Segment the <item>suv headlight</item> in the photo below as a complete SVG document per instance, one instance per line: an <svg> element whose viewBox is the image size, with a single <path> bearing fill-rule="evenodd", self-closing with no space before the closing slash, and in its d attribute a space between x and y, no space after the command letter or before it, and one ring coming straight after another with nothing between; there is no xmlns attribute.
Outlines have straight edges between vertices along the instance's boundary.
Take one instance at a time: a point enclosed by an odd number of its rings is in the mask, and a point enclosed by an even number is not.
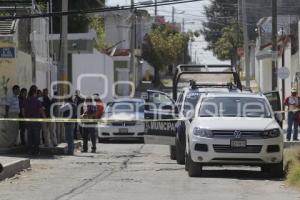
<svg viewBox="0 0 300 200"><path fill-rule="evenodd" d="M195 127L193 131L193 135L198 137L202 137L211 138L212 136L212 131L210 130L197 127Z"/></svg>
<svg viewBox="0 0 300 200"><path fill-rule="evenodd" d="M266 130L262 133L262 137L265 138L275 138L280 136L280 133L281 135L280 129L273 129L269 130Z"/></svg>

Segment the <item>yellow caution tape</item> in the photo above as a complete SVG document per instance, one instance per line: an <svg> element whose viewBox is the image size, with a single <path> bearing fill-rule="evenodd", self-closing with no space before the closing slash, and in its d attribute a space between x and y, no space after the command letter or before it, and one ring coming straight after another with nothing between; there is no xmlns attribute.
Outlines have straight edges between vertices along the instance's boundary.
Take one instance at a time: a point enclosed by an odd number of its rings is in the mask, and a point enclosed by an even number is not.
<svg viewBox="0 0 300 200"><path fill-rule="evenodd" d="M16 122L40 122L59 123L104 123L123 122L167 122L178 121L182 121L187 120L183 118L169 119L147 119L131 120L117 119L113 120L93 119L78 119L58 118L0 118L0 123L1 121Z"/></svg>

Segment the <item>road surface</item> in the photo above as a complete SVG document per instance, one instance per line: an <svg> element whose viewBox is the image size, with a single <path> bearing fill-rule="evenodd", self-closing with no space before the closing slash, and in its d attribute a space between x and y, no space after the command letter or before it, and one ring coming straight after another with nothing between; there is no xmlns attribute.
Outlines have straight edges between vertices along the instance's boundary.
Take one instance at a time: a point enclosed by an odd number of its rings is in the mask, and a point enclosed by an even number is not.
<svg viewBox="0 0 300 200"><path fill-rule="evenodd" d="M260 173L258 168L251 168L245 167L239 168L235 167L227 168L206 168L207 170L202 178L189 178L183 167L176 164L169 159L168 151L168 147L164 146L160 146L137 144L100 144L98 148L99 153L95 154L88 153L84 154L76 152L76 156L66 156L49 158L43 157L38 159L32 160L32 169L24 172L11 179L0 182L0 200L31 200L35 199L50 200L65 200L69 199L76 200L124 200L151 200L155 199L160 200L213 200L217 199L228 200L259 200L289 200L300 199L300 193L296 191L286 188L282 180L270 180Z"/></svg>

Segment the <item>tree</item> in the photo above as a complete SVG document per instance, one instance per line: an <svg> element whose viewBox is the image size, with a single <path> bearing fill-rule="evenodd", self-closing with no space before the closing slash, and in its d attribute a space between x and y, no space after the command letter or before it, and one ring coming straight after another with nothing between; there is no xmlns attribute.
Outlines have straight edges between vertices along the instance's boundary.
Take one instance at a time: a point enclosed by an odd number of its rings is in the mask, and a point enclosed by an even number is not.
<svg viewBox="0 0 300 200"><path fill-rule="evenodd" d="M84 14L80 15L69 15L68 18L68 24L69 22L68 28L68 32L71 33L83 33L88 31L90 19L89 19L88 15ZM104 0L97 0L99 1L93 0L69 0L69 4L68 9L71 10L81 10L95 8L100 8L104 6ZM61 27L61 16L54 16L53 19L53 27L54 33L60 33ZM53 0L53 12L60 12L61 10L61 0ZM40 6L41 5L45 4L48 0L37 0Z"/></svg>
<svg viewBox="0 0 300 200"><path fill-rule="evenodd" d="M238 0L212 0L212 3L208 6L205 7L205 14L207 18L207 21L203 23L203 27L200 31L203 36L208 43L207 51L208 50L216 50L215 45L218 40L222 37L222 32L224 28L232 24L232 23L238 21L236 20L238 13Z"/></svg>
<svg viewBox="0 0 300 200"><path fill-rule="evenodd" d="M89 23L90 27L94 29L96 31L97 35L97 41L96 48L101 51L102 50L106 48L107 48L106 39L105 41L105 36L104 19L101 17L93 17L89 18Z"/></svg>
<svg viewBox="0 0 300 200"><path fill-rule="evenodd" d="M243 46L243 36L242 31L239 24L238 23L234 23L222 29L222 35L216 42L213 47L213 51L219 59L224 60L231 60L232 64L236 63L237 59L238 59L237 54L237 52L238 48Z"/></svg>
<svg viewBox="0 0 300 200"><path fill-rule="evenodd" d="M155 74L154 75L154 85L157 86L160 84L160 80L159 73L164 67L181 62L183 62L184 56L187 49L187 45L190 38L189 34L176 31L172 28L164 26L155 25L150 33L146 35L142 49L142 57L154 67Z"/></svg>

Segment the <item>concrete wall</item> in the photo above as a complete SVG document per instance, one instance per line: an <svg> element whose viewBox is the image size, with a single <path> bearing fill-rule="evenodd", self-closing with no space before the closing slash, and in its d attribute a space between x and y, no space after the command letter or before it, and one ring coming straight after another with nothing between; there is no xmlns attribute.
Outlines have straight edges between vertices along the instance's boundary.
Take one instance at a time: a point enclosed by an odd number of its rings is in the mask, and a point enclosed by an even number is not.
<svg viewBox="0 0 300 200"><path fill-rule="evenodd" d="M108 13L105 17L105 25L106 41L109 45L113 45L119 42L119 41L126 40L117 46L119 47L117 48L124 49L129 49L130 47L130 42L129 44L130 38L130 19L131 13L128 11L117 12L112 12Z"/></svg>
<svg viewBox="0 0 300 200"><path fill-rule="evenodd" d="M262 93L263 92L267 92L272 90L272 81L271 77L272 71L272 63L271 59L266 59L264 60L260 60L259 63L258 67L259 73L259 85Z"/></svg>
<svg viewBox="0 0 300 200"><path fill-rule="evenodd" d="M32 83L32 62L31 55L21 51L18 51L17 54L17 72L18 76L17 79L17 83L21 86L19 87L24 87L29 88Z"/></svg>
<svg viewBox="0 0 300 200"><path fill-rule="evenodd" d="M106 55L100 53L95 49L93 54L73 54L72 57L73 68L72 69L72 79L73 89L80 89L82 95L89 96L95 93L99 93L100 95L104 95L106 96L102 99L106 102L112 100L113 97L112 86L114 82L114 75L113 62L112 58ZM104 80L99 76L103 76L104 74L107 79L107 86L105 86ZM107 95L104 94L106 89Z"/></svg>

